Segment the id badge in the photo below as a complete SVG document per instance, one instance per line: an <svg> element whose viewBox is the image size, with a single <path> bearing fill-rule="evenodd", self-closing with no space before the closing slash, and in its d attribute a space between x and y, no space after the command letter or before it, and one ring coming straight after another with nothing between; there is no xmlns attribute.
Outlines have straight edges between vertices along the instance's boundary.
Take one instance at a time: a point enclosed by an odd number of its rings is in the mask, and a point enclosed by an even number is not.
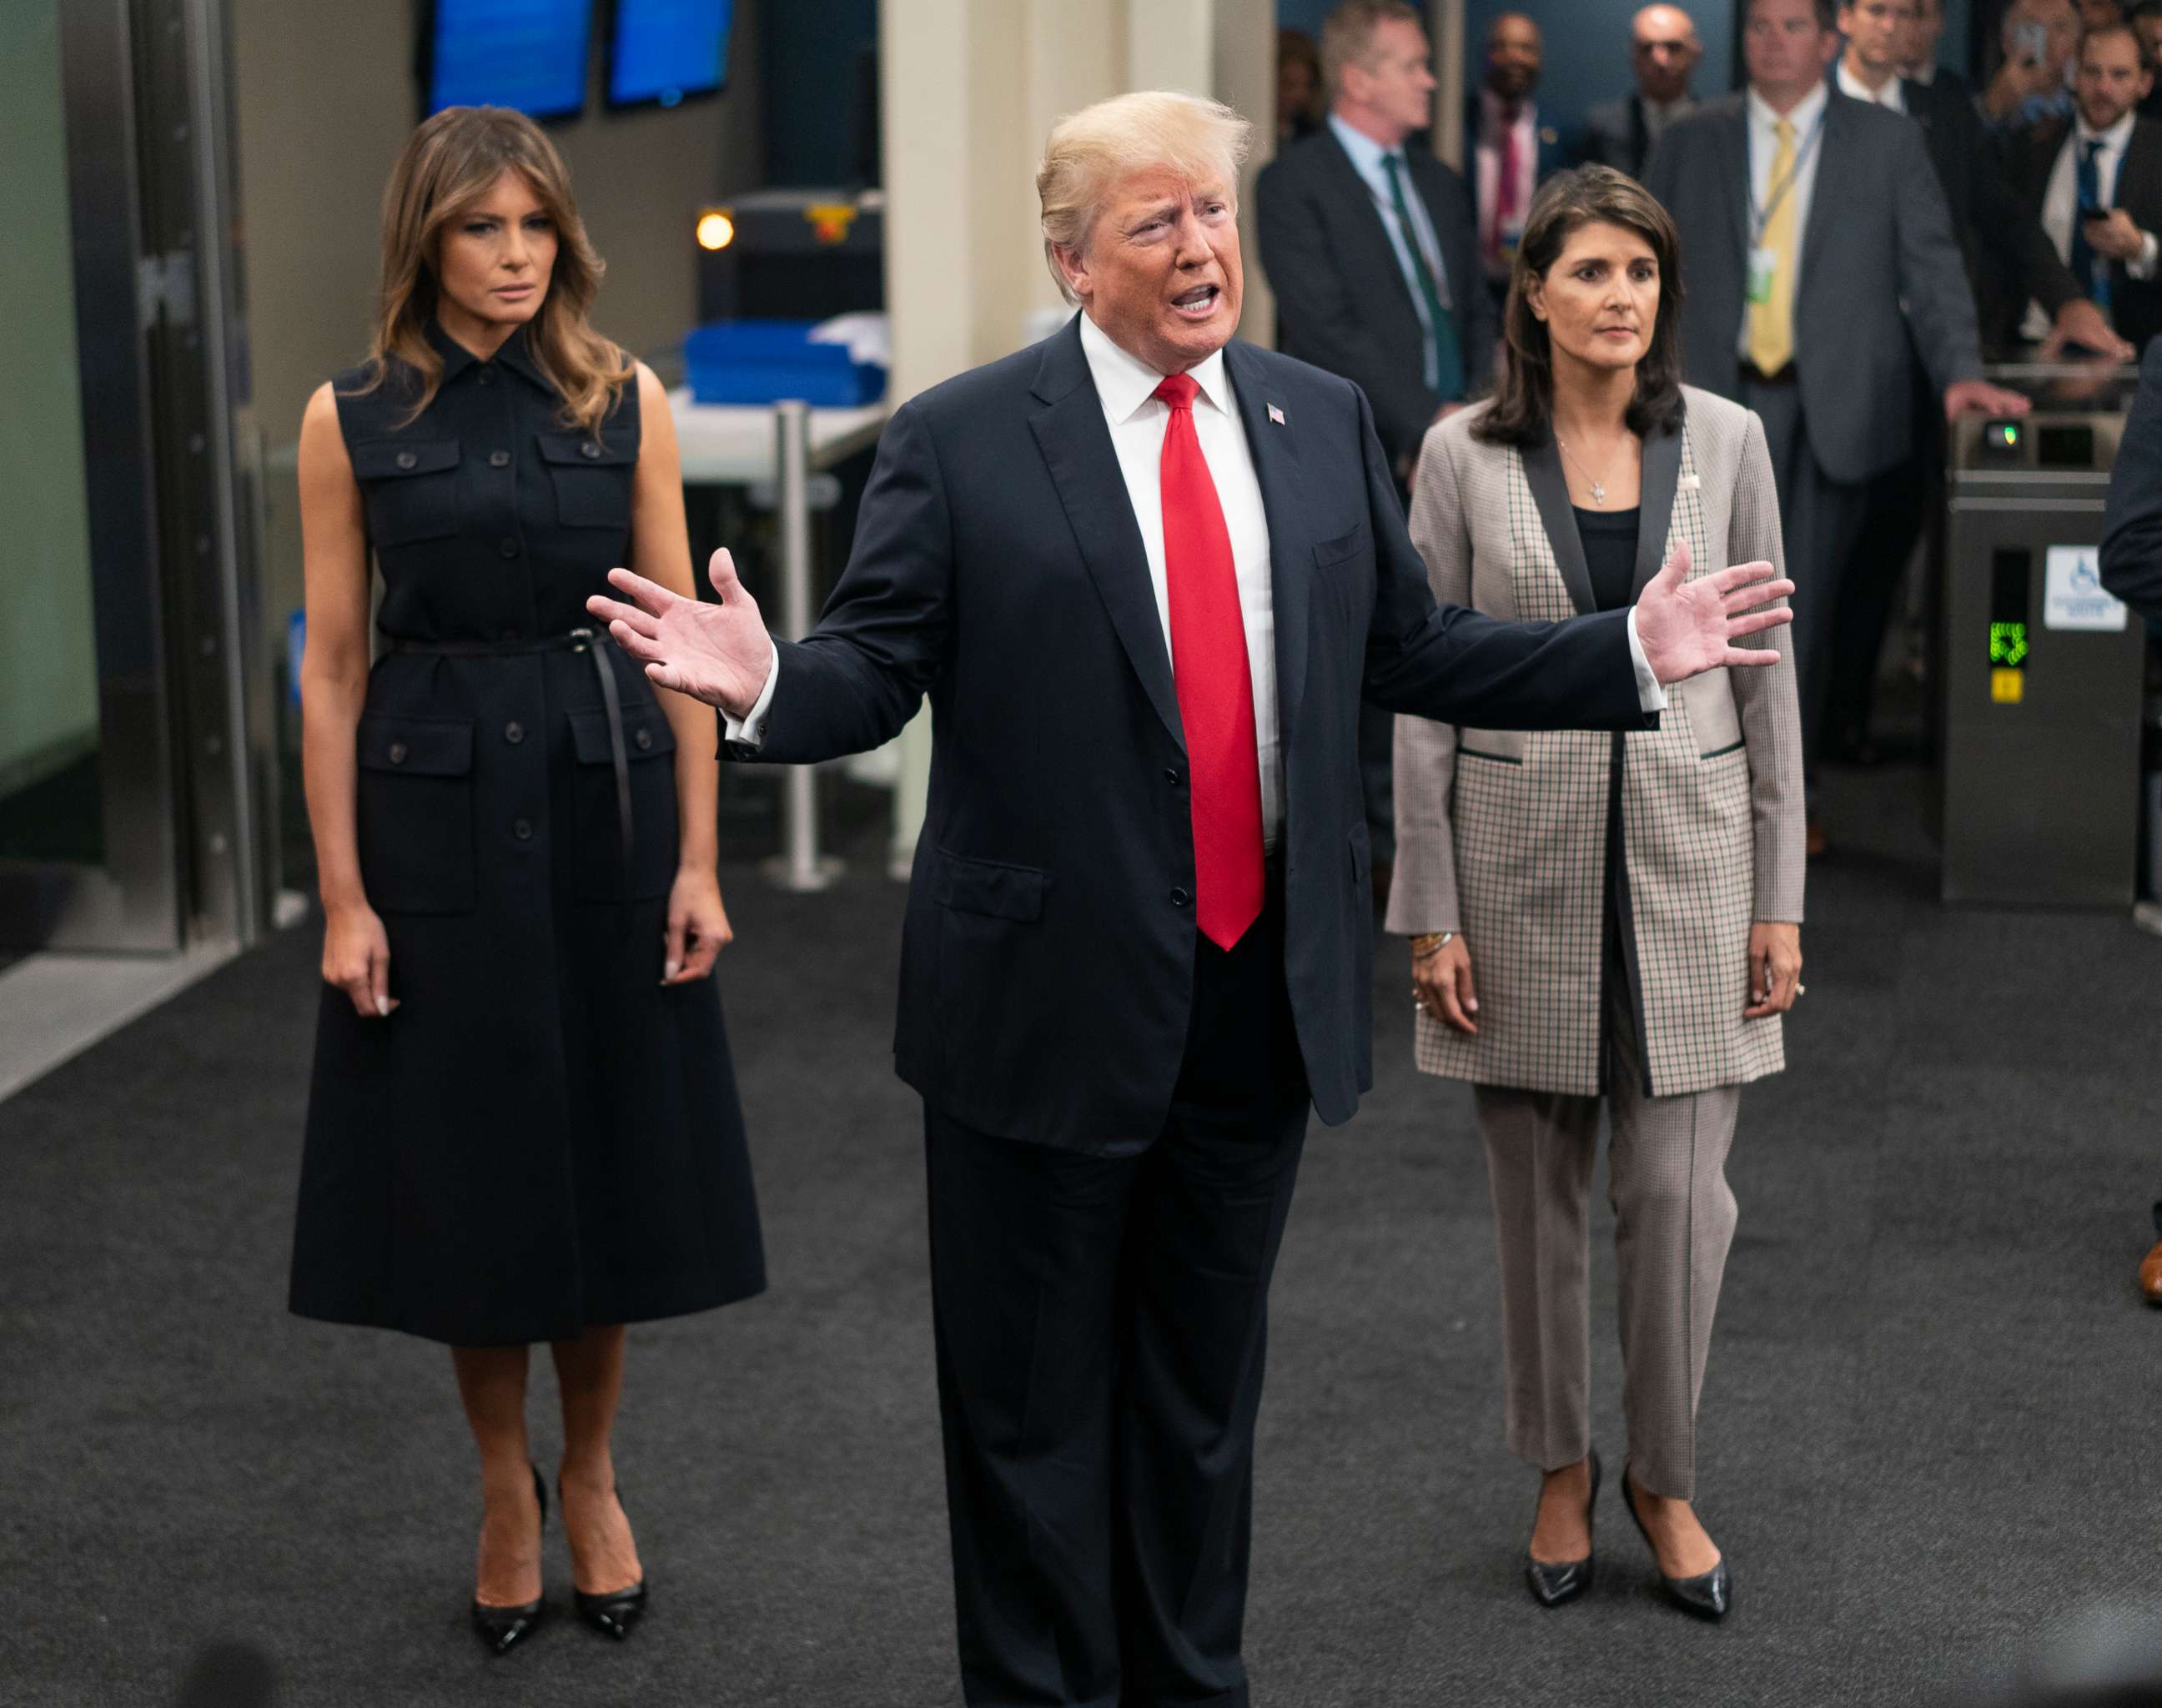
<svg viewBox="0 0 2162 1708"><path fill-rule="evenodd" d="M1749 251L1747 293L1747 301L1752 306L1763 306L1770 303L1778 264L1778 252L1762 246L1756 246Z"/></svg>

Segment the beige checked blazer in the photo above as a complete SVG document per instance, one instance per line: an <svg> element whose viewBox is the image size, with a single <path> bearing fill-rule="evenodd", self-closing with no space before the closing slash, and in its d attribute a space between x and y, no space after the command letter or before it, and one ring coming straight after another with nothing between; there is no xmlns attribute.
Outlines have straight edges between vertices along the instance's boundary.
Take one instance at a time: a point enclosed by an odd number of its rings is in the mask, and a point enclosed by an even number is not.
<svg viewBox="0 0 2162 1708"><path fill-rule="evenodd" d="M1802 742L1789 629L1771 631L1782 658L1771 668L1717 671L1671 688L1659 730L1627 734L1487 731L1399 716L1394 740L1397 852L1386 923L1392 932L1461 931L1471 955L1480 1032L1470 1038L1420 1013L1416 1059L1423 1071L1482 1084L1582 1095L1599 1095L1604 870L1614 741L1626 741L1622 815L1637 999L1653 1094L1667 1096L1750 1081L1783 1068L1780 1020L1745 1021L1752 921L1802 921L1804 866ZM1532 452L1481 443L1471 436L1486 405L1459 412L1426 435L1409 519L1437 597L1507 619L1560 621L1594 608L1562 469L1551 443ZM1773 473L1761 422L1746 408L1687 387L1685 426L1645 441L1642 488L1644 514L1668 520L1641 530L1636 584L1640 590L1678 544L1687 543L1697 575L1754 559L1784 565Z"/></svg>

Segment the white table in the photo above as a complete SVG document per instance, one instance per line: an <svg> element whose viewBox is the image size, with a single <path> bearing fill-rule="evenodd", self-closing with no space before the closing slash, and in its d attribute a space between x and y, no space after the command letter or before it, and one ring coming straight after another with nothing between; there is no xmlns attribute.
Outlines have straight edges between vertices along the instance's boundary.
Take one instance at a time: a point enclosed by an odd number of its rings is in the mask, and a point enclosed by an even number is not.
<svg viewBox="0 0 2162 1708"><path fill-rule="evenodd" d="M742 485L777 479L776 405L701 405L693 401L688 388L679 388L668 394L677 436L684 483L687 485ZM876 442L890 412L889 405L882 402L850 409L813 408L808 411L807 459L810 469L826 469Z"/></svg>

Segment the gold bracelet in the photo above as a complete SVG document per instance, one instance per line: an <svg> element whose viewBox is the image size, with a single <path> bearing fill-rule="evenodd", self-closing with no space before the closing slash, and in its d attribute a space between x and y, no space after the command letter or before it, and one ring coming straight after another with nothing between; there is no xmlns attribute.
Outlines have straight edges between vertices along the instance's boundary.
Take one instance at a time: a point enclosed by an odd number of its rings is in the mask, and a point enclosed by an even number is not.
<svg viewBox="0 0 2162 1708"><path fill-rule="evenodd" d="M1426 959L1454 938L1455 932L1444 932L1415 934L1410 939L1413 957L1416 960Z"/></svg>

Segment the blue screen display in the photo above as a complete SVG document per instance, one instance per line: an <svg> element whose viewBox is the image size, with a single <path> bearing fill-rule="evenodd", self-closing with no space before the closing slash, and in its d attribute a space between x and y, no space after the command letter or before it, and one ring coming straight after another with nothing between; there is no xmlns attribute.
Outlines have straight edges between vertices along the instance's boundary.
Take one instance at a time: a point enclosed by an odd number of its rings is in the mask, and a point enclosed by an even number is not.
<svg viewBox="0 0 2162 1708"><path fill-rule="evenodd" d="M671 107L687 96L715 91L724 84L734 0L616 0L608 85L608 100L621 105L653 100Z"/></svg>
<svg viewBox="0 0 2162 1708"><path fill-rule="evenodd" d="M584 103L593 0L436 0L428 102L431 112L454 105L498 105L513 107L535 118L577 112Z"/></svg>

